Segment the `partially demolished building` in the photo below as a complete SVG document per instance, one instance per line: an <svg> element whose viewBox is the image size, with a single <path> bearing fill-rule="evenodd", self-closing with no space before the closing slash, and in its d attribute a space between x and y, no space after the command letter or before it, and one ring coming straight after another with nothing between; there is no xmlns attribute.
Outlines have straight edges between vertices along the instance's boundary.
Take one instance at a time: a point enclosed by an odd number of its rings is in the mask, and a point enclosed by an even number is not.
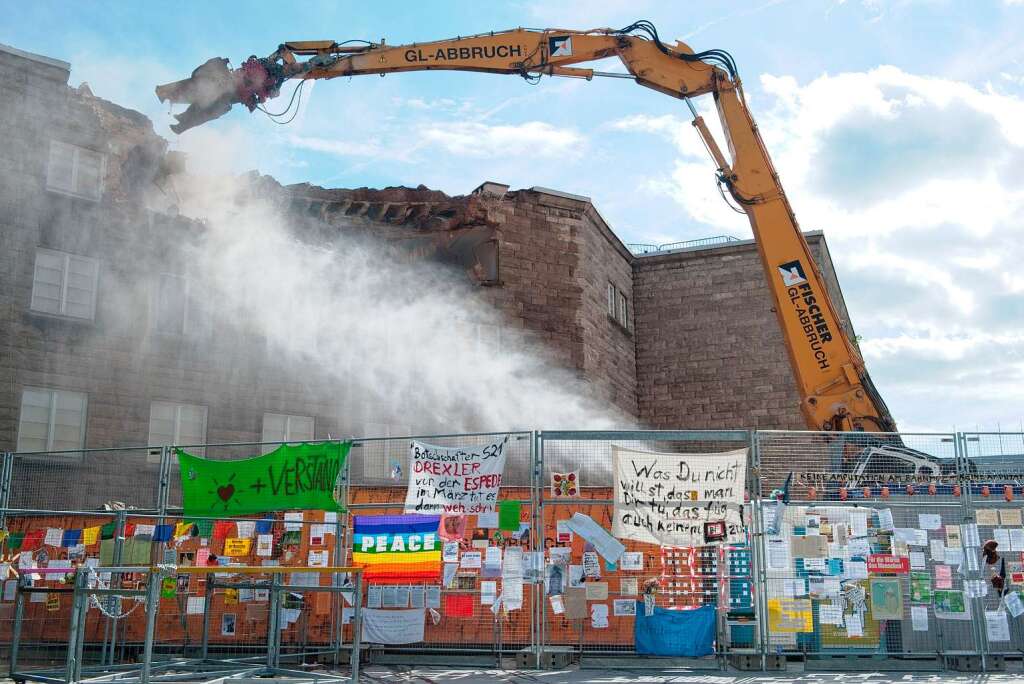
<svg viewBox="0 0 1024 684"><path fill-rule="evenodd" d="M272 355L238 357L231 347L239 341L222 339L189 311L202 293L191 290L174 245L203 225L160 209L149 199L166 192L168 178L181 171L181 163L143 115L93 96L86 87L68 87L70 64L0 45L0 260L0 316L0 450L42 451L126 445L302 439L344 435L384 436L416 433L433 427L405 424L400 416L321 391L315 371L282 366ZM580 375L594 396L650 428L803 428L797 392L756 249L752 241L727 241L638 255L619 240L589 199L539 187L515 190L488 181L466 196L453 197L423 188L332 190L306 185L283 187L268 178L254 178L264 192L278 196L298 230L360 225L417 256L459 265L512 329L529 333L546 355ZM807 234L844 317L845 309L823 235ZM164 253L160 272L139 272L137 254ZM480 329L472 332L500 355L502 329Z"/></svg>

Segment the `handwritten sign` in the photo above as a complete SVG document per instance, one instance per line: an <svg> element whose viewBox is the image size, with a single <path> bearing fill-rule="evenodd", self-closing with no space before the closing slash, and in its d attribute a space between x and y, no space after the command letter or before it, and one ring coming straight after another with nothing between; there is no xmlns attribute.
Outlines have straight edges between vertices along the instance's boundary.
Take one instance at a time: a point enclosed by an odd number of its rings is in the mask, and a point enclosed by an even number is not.
<svg viewBox="0 0 1024 684"><path fill-rule="evenodd" d="M495 511L507 453L508 437L503 440L482 447L464 448L439 447L414 441L410 444L409 467L409 482L405 507L405 513L449 513L472 514Z"/></svg>
<svg viewBox="0 0 1024 684"><path fill-rule="evenodd" d="M284 510L314 510L343 511L342 498L344 464L351 446L350 442L325 442L321 443L305 443L295 446L283 445L268 454L247 459L218 461L196 457L179 449L175 451L179 459L184 511L187 516L219 515L224 513L238 515Z"/></svg>
<svg viewBox="0 0 1024 684"><path fill-rule="evenodd" d="M612 532L616 537L666 546L700 546L715 543L737 543L746 540L740 513L744 498L747 455L746 449L714 454L669 454L639 451L613 446L614 488L614 509ZM725 523L725 536L717 540L708 539L707 530L716 522Z"/></svg>
<svg viewBox="0 0 1024 684"><path fill-rule="evenodd" d="M224 555L230 557L241 557L248 556L251 550L252 544L252 539L246 538L226 538L224 544Z"/></svg>

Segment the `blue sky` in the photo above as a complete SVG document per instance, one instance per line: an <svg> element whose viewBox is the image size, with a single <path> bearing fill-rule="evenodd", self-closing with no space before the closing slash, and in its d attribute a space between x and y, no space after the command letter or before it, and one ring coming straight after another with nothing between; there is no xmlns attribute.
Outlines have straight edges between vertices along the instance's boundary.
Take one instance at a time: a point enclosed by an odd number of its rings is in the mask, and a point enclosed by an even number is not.
<svg viewBox="0 0 1024 684"><path fill-rule="evenodd" d="M250 54L266 55L285 40L386 38L392 45L519 26L584 28L625 25L641 17L654 21L664 39L682 39L696 49L725 48L735 56L753 110L804 229L824 229L870 369L898 421L908 431L1024 427L1024 244L1021 225L1024 207L1024 2L913 0L702 2L534 2L290 3L169 3L21 3L6 7L0 42L72 62L72 84L87 81L96 94L148 114L163 136L172 118L152 94L153 85L183 78L210 56L228 56L236 66ZM220 121L172 141L202 170L267 172L285 183L305 181L335 187L423 185L457 195L488 179L524 187L542 185L588 196L626 242L660 243L718 234L750 236L745 220L723 205L713 182L712 167L690 127L684 104L626 82L546 79L532 86L515 77L436 72L363 77L315 84L292 125L282 126L238 108ZM226 142L236 152L228 156L214 154Z"/></svg>

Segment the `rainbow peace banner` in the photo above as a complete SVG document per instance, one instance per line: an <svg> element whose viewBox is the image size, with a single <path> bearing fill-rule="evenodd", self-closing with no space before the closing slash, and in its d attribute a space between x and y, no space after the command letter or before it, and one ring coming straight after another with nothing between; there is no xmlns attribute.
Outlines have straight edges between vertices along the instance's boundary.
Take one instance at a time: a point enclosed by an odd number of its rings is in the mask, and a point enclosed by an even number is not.
<svg viewBox="0 0 1024 684"><path fill-rule="evenodd" d="M439 580L441 567L442 545L438 532L440 515L403 514L399 515L353 516L353 564L364 569L363 578L367 583L382 584L404 584Z"/></svg>

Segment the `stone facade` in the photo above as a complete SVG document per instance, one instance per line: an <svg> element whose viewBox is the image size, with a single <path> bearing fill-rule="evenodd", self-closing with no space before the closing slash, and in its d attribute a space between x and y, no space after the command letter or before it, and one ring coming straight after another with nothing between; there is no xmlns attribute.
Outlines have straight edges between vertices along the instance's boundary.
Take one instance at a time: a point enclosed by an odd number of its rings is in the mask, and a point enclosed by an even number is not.
<svg viewBox="0 0 1024 684"><path fill-rule="evenodd" d="M318 384L316 369L282 365L268 354L234 354L240 339L199 315L178 335L157 331L154 292L160 278L187 272L178 248L203 230L203 225L168 213L163 181L181 165L144 116L68 86L69 64L0 46L0 261L0 450L16 450L22 394L26 387L75 391L87 395L86 447L105 448L146 444L153 401L207 406L205 442L259 441L264 412L315 416L315 436L364 434L368 425L396 424L396 417L353 412ZM305 185L282 187L271 179L253 177L253 190L276 197L299 232L357 230L402 246L419 255L460 265L485 299L502 313L503 326L528 333L538 354L578 373L592 396L617 408L628 419L651 428L803 428L795 387L755 245L741 242L641 256L630 253L588 199L542 188L515 190L489 182L468 196L452 197L424 188L332 190ZM39 248L98 260L95 316L86 319L41 313L32 307L34 267ZM103 184L98 199L50 187L52 140L102 155ZM808 234L842 312L842 302L823 236ZM609 313L609 284L627 303L622 315ZM161 256L160 274L138 267L140 254Z"/></svg>

